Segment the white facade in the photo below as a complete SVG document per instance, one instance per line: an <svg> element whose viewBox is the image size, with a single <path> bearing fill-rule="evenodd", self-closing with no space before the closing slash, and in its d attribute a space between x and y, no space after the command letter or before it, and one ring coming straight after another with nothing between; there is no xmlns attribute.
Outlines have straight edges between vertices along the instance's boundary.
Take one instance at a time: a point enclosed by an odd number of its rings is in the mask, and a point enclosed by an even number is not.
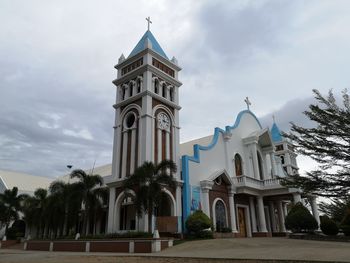
<svg viewBox="0 0 350 263"><path fill-rule="evenodd" d="M229 228L240 236L268 236L275 232L285 232L284 222L285 212L284 207L293 200L293 196L300 196L301 192L297 189L286 188L280 185L280 178L286 176L279 158L276 158L275 145L269 129L263 129L255 115L249 110L240 112L233 126L227 126L224 130L216 128L213 136L198 139L193 142L188 142L182 145L188 154L182 157L182 173L184 180L184 188L185 200L191 200L183 204L184 219L193 211L200 208L213 220L214 226L220 231L224 228ZM218 212L222 214L221 223L216 225L219 220ZM222 204L217 205L218 199ZM204 142L201 146L198 142ZM189 151L192 146L193 150Z"/></svg>
<svg viewBox="0 0 350 263"><path fill-rule="evenodd" d="M131 230L148 231L147 215L137 218L133 209L133 196L137 195L134 191L124 192L121 187L123 180L132 174L136 167L142 165L144 161L158 162L164 159L172 159L177 163L179 172L176 176L178 186L175 192L164 189L169 198L168 211L164 218L171 228L162 230L168 232L183 232L185 219L196 209L202 209L212 220L216 231L230 230L238 236L267 236L286 231L284 224L288 203L301 201L301 192L297 189L289 189L282 186L279 178L297 172L296 156L290 143L281 137L278 127L275 122L271 130L262 128L257 118L249 109L239 113L234 124L223 129L215 128L214 134L179 145L179 88L181 84L178 78L179 67L175 58L169 60L149 29L126 59L123 54L115 67L118 71L117 78L113 83L117 86L117 95L115 109L114 144L111 176L105 177L105 181L110 190L108 221L108 232ZM312 202L315 215L317 210L316 203ZM158 225L158 229L163 227Z"/></svg>

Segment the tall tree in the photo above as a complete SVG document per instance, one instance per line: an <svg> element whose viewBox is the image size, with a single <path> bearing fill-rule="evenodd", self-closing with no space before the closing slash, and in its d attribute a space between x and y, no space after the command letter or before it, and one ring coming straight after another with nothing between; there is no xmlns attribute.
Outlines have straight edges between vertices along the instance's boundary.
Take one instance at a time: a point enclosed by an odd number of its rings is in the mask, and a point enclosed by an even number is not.
<svg viewBox="0 0 350 263"><path fill-rule="evenodd" d="M306 176L292 176L284 182L287 186L302 188L304 192L326 197L345 197L350 195L350 101L346 89L342 93L342 104L337 103L333 92L329 91L328 96L324 96L317 90L313 90L317 103L309 105L309 109L303 113L317 125L315 127L307 128L299 126L295 123L291 123L291 134L283 134L292 140L295 144L297 152L301 154L310 157L320 165L314 170L306 173Z"/></svg>
<svg viewBox="0 0 350 263"><path fill-rule="evenodd" d="M163 199L162 187L168 187L172 189L176 189L176 182L173 175L177 170L176 164L170 160L164 160L157 165L156 165L151 162L146 162L135 170L134 174L130 175L124 182L124 189L135 189L136 195L134 202L135 206L138 216L141 216L143 211L148 214L148 229L151 233L152 225L152 219L155 212L155 208L160 206Z"/></svg>
<svg viewBox="0 0 350 263"><path fill-rule="evenodd" d="M5 225L5 236L6 234L9 226L11 222L17 220L19 217L19 213L22 209L22 201L25 201L23 200L29 196L23 194L19 195L18 194L18 188L16 187L11 188L13 189L8 189L4 191L5 192L0 194L0 216L1 224Z"/></svg>
<svg viewBox="0 0 350 263"><path fill-rule="evenodd" d="M44 234L45 227L48 228L48 221L45 215L48 208L48 190L41 188L35 189L34 195L29 197L24 201L23 206L24 220L28 226L28 227L32 228L32 227L36 229L36 236L41 238Z"/></svg>
<svg viewBox="0 0 350 263"><path fill-rule="evenodd" d="M72 171L70 178L77 178L78 180L77 185L80 189L81 200L83 209L82 208L83 224L83 233L90 233L89 225L94 219L93 217L95 208L97 203L102 203L102 199L105 198L105 191L100 188L103 184L103 178L99 175L88 174L84 171L79 169Z"/></svg>
<svg viewBox="0 0 350 263"><path fill-rule="evenodd" d="M79 205L81 205L80 191L80 187L75 183L71 184L63 181L55 181L49 186L50 193L52 198L51 198L58 212L62 211L63 212L60 217L62 218L63 225L60 230L62 235L67 235L69 230L72 226L72 222L75 222L75 220L69 220L69 217L76 219L78 215L79 209Z"/></svg>
<svg viewBox="0 0 350 263"><path fill-rule="evenodd" d="M321 211L326 215L331 218L337 223L340 224L341 222L344 218L348 210L350 210L350 198L346 199L336 199L331 202L321 202L319 205L320 211Z"/></svg>

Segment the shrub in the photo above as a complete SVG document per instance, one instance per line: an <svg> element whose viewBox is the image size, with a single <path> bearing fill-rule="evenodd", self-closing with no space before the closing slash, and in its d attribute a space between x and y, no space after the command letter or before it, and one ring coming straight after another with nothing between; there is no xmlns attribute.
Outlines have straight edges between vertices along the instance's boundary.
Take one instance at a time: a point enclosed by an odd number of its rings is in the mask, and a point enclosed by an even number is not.
<svg viewBox="0 0 350 263"><path fill-rule="evenodd" d="M25 225L23 221L17 220L16 219L10 228L8 228L6 233L7 239L11 240L15 240L19 238L24 237L25 233Z"/></svg>
<svg viewBox="0 0 350 263"><path fill-rule="evenodd" d="M342 229L345 236L350 236L350 209L348 209L341 223L341 229Z"/></svg>
<svg viewBox="0 0 350 263"><path fill-rule="evenodd" d="M318 224L315 218L311 215L310 211L299 202L292 207L285 220L285 224L286 228L290 230L294 233L307 232L312 232L318 228Z"/></svg>
<svg viewBox="0 0 350 263"><path fill-rule="evenodd" d="M204 230L200 231L198 234L197 232L196 238L206 239L210 239L214 238L213 236L213 232L210 230Z"/></svg>
<svg viewBox="0 0 350 263"><path fill-rule="evenodd" d="M190 234L193 234L197 236L201 235L203 230L210 228L212 226L210 218L204 213L200 210L198 210L188 217L185 224L186 224L186 227Z"/></svg>
<svg viewBox="0 0 350 263"><path fill-rule="evenodd" d="M337 235L339 231L339 229L336 223L332 220L326 216L322 216L324 217L321 217L321 222L320 227L322 231L325 235Z"/></svg>

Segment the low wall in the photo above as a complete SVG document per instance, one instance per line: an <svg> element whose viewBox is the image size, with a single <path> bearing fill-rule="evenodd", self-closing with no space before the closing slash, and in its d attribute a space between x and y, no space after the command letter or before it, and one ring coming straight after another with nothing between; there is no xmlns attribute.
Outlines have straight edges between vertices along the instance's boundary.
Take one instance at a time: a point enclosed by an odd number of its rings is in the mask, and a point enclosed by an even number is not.
<svg viewBox="0 0 350 263"><path fill-rule="evenodd" d="M321 234L315 234L297 233L290 233L288 236L289 238L294 239L314 240L321 241L327 241L346 242L350 242L350 236L346 236L338 234L339 235L333 236L329 236Z"/></svg>
<svg viewBox="0 0 350 263"><path fill-rule="evenodd" d="M225 232L227 233L218 232L214 232L213 235L213 237L217 239L218 238L236 238L240 237L240 234L239 233Z"/></svg>
<svg viewBox="0 0 350 263"><path fill-rule="evenodd" d="M0 248L4 248L15 245L16 244L20 242L16 240L7 240L5 241L0 241Z"/></svg>
<svg viewBox="0 0 350 263"><path fill-rule="evenodd" d="M286 237L287 235L287 233L285 232L273 232L272 235L272 237Z"/></svg>
<svg viewBox="0 0 350 263"><path fill-rule="evenodd" d="M252 235L252 237L272 237L272 234L269 232L253 232Z"/></svg>
<svg viewBox="0 0 350 263"><path fill-rule="evenodd" d="M92 240L76 241L72 240L52 241L40 241L32 240L24 242L24 250L56 251L83 252L104 252L127 253L151 253L158 252L166 248L173 246L173 239L121 239L117 240Z"/></svg>

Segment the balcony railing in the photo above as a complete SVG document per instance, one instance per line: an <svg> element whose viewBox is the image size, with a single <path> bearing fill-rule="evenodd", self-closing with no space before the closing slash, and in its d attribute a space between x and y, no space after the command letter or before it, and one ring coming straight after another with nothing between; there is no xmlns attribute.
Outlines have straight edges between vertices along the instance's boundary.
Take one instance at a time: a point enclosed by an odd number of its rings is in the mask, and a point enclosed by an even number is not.
<svg viewBox="0 0 350 263"><path fill-rule="evenodd" d="M246 176L242 175L242 176L233 177L234 184L238 187L248 187L263 190L274 189L279 188L283 188L283 187L280 183L280 179L278 178L269 179L261 180Z"/></svg>

